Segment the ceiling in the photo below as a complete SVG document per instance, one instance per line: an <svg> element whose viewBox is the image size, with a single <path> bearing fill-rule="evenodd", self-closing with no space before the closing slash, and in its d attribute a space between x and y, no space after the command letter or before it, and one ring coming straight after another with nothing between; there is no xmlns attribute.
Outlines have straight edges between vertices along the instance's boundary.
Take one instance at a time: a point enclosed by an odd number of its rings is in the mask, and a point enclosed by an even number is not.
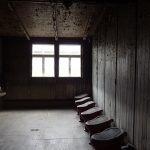
<svg viewBox="0 0 150 150"><path fill-rule="evenodd" d="M0 36L13 36L26 37L28 40L32 37L55 37L56 39L60 37L78 37L85 38L88 36L92 36L95 30L97 25L100 21L102 16L105 11L106 5L102 4L113 4L131 1L135 0L0 0Z"/></svg>
<svg viewBox="0 0 150 150"><path fill-rule="evenodd" d="M82 37L84 38L92 35L93 30L96 23L96 22L95 16L96 18L98 14L101 10L99 5L97 5L96 1L75 1L71 1L70 5L72 6L68 7L69 3L66 3L66 0L62 1L50 0L23 0L25 1L19 0L9 1L5 0L1 0L0 5L0 36L22 36L20 37L26 36L29 40L31 36L32 37L53 37L57 38L62 37Z"/></svg>

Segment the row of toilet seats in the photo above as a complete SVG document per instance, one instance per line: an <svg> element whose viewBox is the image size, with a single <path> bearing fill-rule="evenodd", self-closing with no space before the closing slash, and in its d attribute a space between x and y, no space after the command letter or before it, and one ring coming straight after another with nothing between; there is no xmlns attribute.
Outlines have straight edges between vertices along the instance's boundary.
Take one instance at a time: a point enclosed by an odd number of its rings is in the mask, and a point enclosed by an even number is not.
<svg viewBox="0 0 150 150"><path fill-rule="evenodd" d="M103 110L96 106L95 102L93 101L91 97L88 96L88 94L82 94L74 97L75 101L76 108L77 110L77 114L78 114L80 118L80 122L86 123L85 124L85 131L90 133L90 143L95 149L96 150L122 150L120 149L128 150L133 149L133 147L129 145L123 146L125 136L128 134L122 130L116 127L112 127L113 118L108 118L107 116L103 115Z"/></svg>

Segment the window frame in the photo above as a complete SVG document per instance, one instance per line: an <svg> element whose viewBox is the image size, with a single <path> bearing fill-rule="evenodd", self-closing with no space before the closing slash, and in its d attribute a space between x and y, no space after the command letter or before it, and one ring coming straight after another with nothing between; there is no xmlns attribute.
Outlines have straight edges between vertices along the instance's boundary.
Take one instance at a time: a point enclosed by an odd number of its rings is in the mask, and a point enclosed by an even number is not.
<svg viewBox="0 0 150 150"><path fill-rule="evenodd" d="M55 58L56 60L55 55L55 43L51 43L45 42L47 43L40 42L42 43L36 42L32 42L31 45L31 57L30 62L31 60L30 67L30 76L32 79L36 78L34 79L39 78L41 79L42 77L42 79L47 78L55 78L56 77L55 70ZM38 58L36 57L42 58L42 71L43 73L44 64L44 60L46 57L49 58L54 58L54 76L34 76L36 77L32 76L32 58ZM54 45L54 53L52 56L51 54L47 55L35 54L32 53L32 46L35 45Z"/></svg>
<svg viewBox="0 0 150 150"><path fill-rule="evenodd" d="M62 57L67 58L69 58L69 73L71 73L71 58L80 58L80 63L81 61L80 66L80 73L81 73L79 77L75 77L74 75L74 77L70 76L65 77L61 76L59 76L59 62L58 64L58 78L82 78L82 44L80 43L81 44L77 43L74 43L76 44L72 43L71 44L69 43L59 43L59 47L61 45L80 45L80 55L63 55L59 54L59 51L58 53L59 57L58 55L58 62L59 60L59 58L64 58Z"/></svg>
<svg viewBox="0 0 150 150"><path fill-rule="evenodd" d="M32 59L35 58L42 58L42 75L45 71L45 58L54 58L54 76L32 76L32 72L31 74L32 78L37 78L35 77L40 78L48 78L46 77L50 78L54 78L55 76L55 57L54 56L56 55L32 55ZM31 67L32 67L32 66L31 65Z"/></svg>
<svg viewBox="0 0 150 150"><path fill-rule="evenodd" d="M30 69L29 73L30 71L30 76L31 80L37 80L38 82L38 79L47 80L57 80L55 79L60 80L58 79L62 80L65 79L65 80L69 79L67 80L78 79L82 79L83 77L83 43L82 41L84 40L76 39L72 39L74 40L70 39L69 40L67 39L60 39L57 41L56 41L53 39L47 39L46 37L46 40L42 38L38 39L37 38L33 38L30 43ZM54 77L32 77L32 46L33 44L38 44L40 45L44 44L48 45L49 44L53 44L54 46L54 58L53 56L54 60ZM59 77L59 45L62 45L60 44L69 45L80 45L81 47L81 53L80 57L81 61L81 76L79 77Z"/></svg>

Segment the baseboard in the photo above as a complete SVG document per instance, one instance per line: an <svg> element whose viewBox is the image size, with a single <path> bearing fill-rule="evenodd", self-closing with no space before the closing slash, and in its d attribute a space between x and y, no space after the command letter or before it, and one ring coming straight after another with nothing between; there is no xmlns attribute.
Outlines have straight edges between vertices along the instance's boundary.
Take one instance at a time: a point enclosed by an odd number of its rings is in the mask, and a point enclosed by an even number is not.
<svg viewBox="0 0 150 150"><path fill-rule="evenodd" d="M34 100L36 99L32 100L21 100L23 99L19 100L7 100L5 99L2 103L2 108L5 109L42 109L46 108L44 109L55 108L60 108L58 109L63 108L61 109L66 108L74 108L74 101L73 99L71 100L72 99L58 100L59 99L55 100L42 99Z"/></svg>

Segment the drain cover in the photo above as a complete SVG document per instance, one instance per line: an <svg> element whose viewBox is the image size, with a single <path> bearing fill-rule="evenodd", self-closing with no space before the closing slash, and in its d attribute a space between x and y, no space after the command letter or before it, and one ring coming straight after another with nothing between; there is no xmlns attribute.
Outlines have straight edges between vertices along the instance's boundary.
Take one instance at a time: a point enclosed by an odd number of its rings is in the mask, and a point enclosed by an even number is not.
<svg viewBox="0 0 150 150"><path fill-rule="evenodd" d="M32 129L29 131L39 131L39 129Z"/></svg>

